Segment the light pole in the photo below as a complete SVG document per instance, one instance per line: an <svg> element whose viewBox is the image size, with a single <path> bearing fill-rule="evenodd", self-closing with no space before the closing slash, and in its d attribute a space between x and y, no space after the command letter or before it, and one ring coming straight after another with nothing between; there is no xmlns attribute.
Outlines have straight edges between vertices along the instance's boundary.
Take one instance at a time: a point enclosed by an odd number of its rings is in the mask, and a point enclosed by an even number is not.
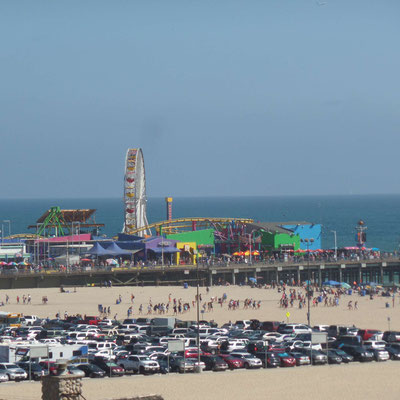
<svg viewBox="0 0 400 400"><path fill-rule="evenodd" d="M197 272L197 297L196 295L197 303L197 353L198 351L197 362L198 360L195 370L196 373L201 373L202 371L200 363L200 337L199 332L200 310L200 306L199 301L200 303L199 294L199 265L197 262L196 274Z"/></svg>
<svg viewBox="0 0 400 400"><path fill-rule="evenodd" d="M335 252L334 255L336 261L337 259L337 232L335 230L331 230L331 231L334 235L334 248Z"/></svg>
<svg viewBox="0 0 400 400"><path fill-rule="evenodd" d="M249 248L250 252L249 257L250 255L249 262L250 260L250 265L252 265L252 233L250 233L249 236Z"/></svg>
<svg viewBox="0 0 400 400"><path fill-rule="evenodd" d="M309 327L311 326L310 323L310 250L309 252L310 242L311 244L315 241L314 240L313 238L308 239L309 238L303 239L302 238L302 242L306 243L307 249L307 277L308 275L307 284L307 322Z"/></svg>

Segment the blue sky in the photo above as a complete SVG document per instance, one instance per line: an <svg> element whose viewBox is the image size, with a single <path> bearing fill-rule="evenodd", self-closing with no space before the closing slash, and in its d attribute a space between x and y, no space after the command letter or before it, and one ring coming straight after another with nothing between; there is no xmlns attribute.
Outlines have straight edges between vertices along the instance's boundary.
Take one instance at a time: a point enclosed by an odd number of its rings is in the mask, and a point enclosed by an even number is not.
<svg viewBox="0 0 400 400"><path fill-rule="evenodd" d="M400 105L400 54L398 50L400 1L343 0L199 1L1 1L0 6L1 68L0 103L1 155L0 159L1 197L122 197L124 157L128 147L142 147L145 158L148 196L185 196L400 193L398 174Z"/></svg>

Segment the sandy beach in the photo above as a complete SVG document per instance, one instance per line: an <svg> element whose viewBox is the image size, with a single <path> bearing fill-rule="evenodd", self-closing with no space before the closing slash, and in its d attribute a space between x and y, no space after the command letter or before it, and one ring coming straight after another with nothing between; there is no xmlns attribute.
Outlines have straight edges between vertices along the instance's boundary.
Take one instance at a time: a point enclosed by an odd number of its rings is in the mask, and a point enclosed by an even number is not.
<svg viewBox="0 0 400 400"><path fill-rule="evenodd" d="M137 317L140 304L143 304L143 315L147 315L147 306L151 298L152 305L163 302L167 304L170 293L172 298L181 299L183 303L188 302L191 306L197 289L172 286L166 287L114 287L110 288L90 287L77 287L75 293L73 288L69 288L67 293L61 293L58 288L22 289L4 290L0 297L0 301L5 301L6 293L10 298L9 303L0 309L4 311L19 312L25 315L35 315L52 319L60 312L61 318L66 311L69 315L79 314L84 315L98 315L98 304L111 308L111 318L117 314L117 319L121 320L127 317L127 310L131 305L131 294L135 296L133 307L133 317ZM234 311L229 311L226 303L221 307L215 303L213 312L205 312L200 319L213 320L220 325L231 320L250 319L286 321L286 311L290 312L290 322L306 322L306 308L299 309L296 301L293 308L284 309L279 307L279 301L281 294L276 290L234 286L215 286L210 288L210 292L206 295L206 287L200 290L203 302L208 301L212 297L221 297L225 292L228 299L240 300L241 304L246 298L261 301L261 308L256 310L250 309L244 310L242 306ZM342 296L338 307L326 307L321 304L317 307L311 307L311 325L326 324L354 325L359 328L374 328L384 330L388 330L388 317L390 317L391 329L400 329L400 320L396 317L400 312L400 297L395 298L395 308L386 308L384 303L389 302L392 306L392 299L377 297L372 300L367 297L353 296ZM196 320L196 309L192 307L189 311L178 316L181 320ZM348 300L358 301L358 310L348 311L347 306ZM32 299L31 304L22 304L22 295L30 295ZM48 305L42 305L42 296L48 296ZM117 305L116 300L121 294L122 302ZM171 306L169 313L164 315L173 315L173 311ZM20 305L15 299L20 296Z"/></svg>
<svg viewBox="0 0 400 400"><path fill-rule="evenodd" d="M221 373L212 373L160 376L136 376L119 378L92 380L84 379L84 395L87 400L114 398L131 395L162 394L166 400L195 399L221 399L231 397L242 399L263 399L267 397L285 399L301 396L312 398L337 399L338 395L345 399L350 398L355 399L368 398L378 394L388 399L398 398L396 381L400 370L400 362L391 361L383 363L354 363L350 365L313 367L298 367L290 369L281 369L249 371L229 371ZM119 319L124 319L131 304L131 293L135 296L133 307L133 316L137 317L139 305L143 303L143 315L147 315L147 305L151 297L152 303L167 302L169 297L192 303L195 295L196 288L168 287L119 287L107 288L78 287L75 293L73 288L67 293L61 293L57 288L45 289L20 289L3 291L0 300L5 301L6 293L10 298L10 304L1 308L4 310L54 318L56 313L98 315L97 308L98 304L111 307L111 316L117 314ZM277 290L232 286L212 286L208 295L205 288L201 288L203 302L214 296L221 297L225 292L228 298L242 301L248 297L261 302L261 308L257 310L245 310L241 307L235 311L229 311L225 303L222 308L216 304L213 312L204 313L204 319L213 319L221 325L225 322L243 319L275 320L282 321L286 320L285 313L290 311L290 322L306 322L306 307L300 310L296 301L296 306L287 310L279 307L279 299L281 295ZM352 296L342 296L339 307L325 307L321 305L311 308L311 324L332 324L355 325L360 328L375 328L387 331L389 316L392 329L400 329L400 322L397 316L400 311L399 298L395 299L395 308L385 308L386 299L378 297L371 301L368 297ZM0 399L39 399L41 388L39 383L23 382L0 384ZM32 297L32 305L16 304L16 297L28 296ZM196 315L193 306L190 311L180 315L181 319L194 320ZM347 304L348 300L358 301L358 310L348 311ZM45 294L49 300L48 305L43 305L41 299ZM121 305L114 304L120 294L122 298Z"/></svg>

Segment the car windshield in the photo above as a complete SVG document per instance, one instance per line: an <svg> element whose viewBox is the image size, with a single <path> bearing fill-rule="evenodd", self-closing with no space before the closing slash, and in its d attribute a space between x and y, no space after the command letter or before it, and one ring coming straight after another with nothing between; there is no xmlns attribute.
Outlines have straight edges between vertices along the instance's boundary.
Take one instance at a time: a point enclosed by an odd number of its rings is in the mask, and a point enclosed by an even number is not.
<svg viewBox="0 0 400 400"><path fill-rule="evenodd" d="M146 361L150 361L150 358L147 356L141 356L137 358L139 358L139 359L143 361L143 360Z"/></svg>
<svg viewBox="0 0 400 400"><path fill-rule="evenodd" d="M288 357L290 356L286 353L278 353L278 356L283 357Z"/></svg>
<svg viewBox="0 0 400 400"><path fill-rule="evenodd" d="M15 368L19 368L17 365L13 364L5 364L6 368L10 369Z"/></svg>

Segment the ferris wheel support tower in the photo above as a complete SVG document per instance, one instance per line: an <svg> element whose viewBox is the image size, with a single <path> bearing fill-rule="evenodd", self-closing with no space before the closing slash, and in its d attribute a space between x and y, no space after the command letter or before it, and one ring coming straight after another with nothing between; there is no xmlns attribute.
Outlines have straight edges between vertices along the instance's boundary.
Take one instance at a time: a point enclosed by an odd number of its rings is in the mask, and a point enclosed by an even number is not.
<svg viewBox="0 0 400 400"><path fill-rule="evenodd" d="M131 234L135 230L148 225L146 210L146 205L147 201L146 194L146 186L144 160L142 151L139 147L135 149L128 149L126 154L124 184L124 210L125 214L123 232L127 234ZM150 234L150 232L146 230L139 233L140 236L144 236Z"/></svg>

